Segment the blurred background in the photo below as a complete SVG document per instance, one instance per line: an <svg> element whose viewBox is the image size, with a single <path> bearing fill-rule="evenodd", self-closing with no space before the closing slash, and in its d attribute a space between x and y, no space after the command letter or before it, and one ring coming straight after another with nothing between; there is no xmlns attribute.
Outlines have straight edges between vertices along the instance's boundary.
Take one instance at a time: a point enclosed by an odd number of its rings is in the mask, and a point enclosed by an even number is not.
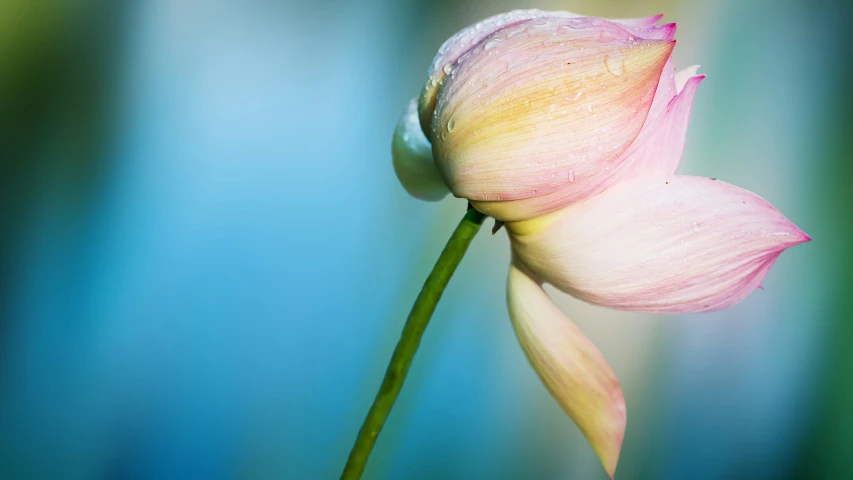
<svg viewBox="0 0 853 480"><path fill-rule="evenodd" d="M625 388L630 422L616 479L853 479L853 190L852 5L845 0L585 1L316 0L312 1L0 1L0 479L273 479L336 479L378 385L409 308L441 248L465 209L464 200L422 203L406 195L391 171L390 136L407 101L419 91L435 51L454 32L486 16L515 8L537 7L619 18L662 14L679 25L676 67L700 63L708 77L697 93L681 172L718 178L759 193L815 239L783 254L760 289L734 308L711 314L666 317L611 312L553 294L608 358ZM367 467L366 479L605 479L597 457L531 371L514 337L503 302L509 249L505 234L480 233L440 304L398 403Z"/></svg>

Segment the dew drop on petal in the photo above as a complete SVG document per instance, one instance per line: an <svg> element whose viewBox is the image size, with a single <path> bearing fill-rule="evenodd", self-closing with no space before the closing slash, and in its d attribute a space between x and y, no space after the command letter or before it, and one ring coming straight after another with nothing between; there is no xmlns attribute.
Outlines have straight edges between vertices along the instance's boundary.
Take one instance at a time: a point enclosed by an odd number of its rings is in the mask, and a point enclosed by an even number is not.
<svg viewBox="0 0 853 480"><path fill-rule="evenodd" d="M574 182L576 177L574 172L573 169L570 169L568 173L568 178L569 182Z"/></svg>
<svg viewBox="0 0 853 480"><path fill-rule="evenodd" d="M609 72L615 76L621 76L625 71L623 59L619 58L606 56L604 62L606 67Z"/></svg>

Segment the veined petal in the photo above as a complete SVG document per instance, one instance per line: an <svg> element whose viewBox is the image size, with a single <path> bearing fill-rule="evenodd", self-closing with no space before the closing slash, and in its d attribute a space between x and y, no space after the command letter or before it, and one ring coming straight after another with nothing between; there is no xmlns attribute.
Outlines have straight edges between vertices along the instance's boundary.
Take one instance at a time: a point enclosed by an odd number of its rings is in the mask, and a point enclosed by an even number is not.
<svg viewBox="0 0 853 480"><path fill-rule="evenodd" d="M435 100L438 89L446 76L450 73L456 61L464 54L488 36L508 25L526 20L549 17L554 18L580 18L584 16L566 11L544 11L537 9L519 9L493 16L461 30L443 43L429 68L429 78L419 99L419 112L421 123L426 133L435 105ZM633 19L611 20L632 30L638 38L649 39L674 39L675 24L656 26L663 14L653 16Z"/></svg>
<svg viewBox="0 0 853 480"><path fill-rule="evenodd" d="M398 122L392 142L392 159L395 172L400 182L406 191L415 198L428 201L439 201L447 195L449 191L440 176L432 157L432 147L421 130L417 116L417 99L413 99L409 104Z"/></svg>
<svg viewBox="0 0 853 480"><path fill-rule="evenodd" d="M546 18L522 22L506 27L486 38L462 57L440 89L430 129L436 163L442 176L454 195L478 201L523 199L550 193L572 183L564 202L575 201L596 192L619 167L613 163L637 137L649 111L663 69L675 42L638 39L617 24L601 19L585 17L576 19ZM491 213L502 218L494 208Z"/></svg>
<svg viewBox="0 0 853 480"><path fill-rule="evenodd" d="M648 40L674 40L677 27L675 23L669 23L669 24L645 26L625 25L624 27L627 31L640 38Z"/></svg>
<svg viewBox="0 0 853 480"><path fill-rule="evenodd" d="M437 92L444 79L451 71L458 59L488 36L508 25L522 21L549 16L561 16L567 18L581 17L570 12L547 12L536 9L521 10L519 9L493 16L481 21L458 32L442 44L429 69L429 77L419 98L419 104L418 108L421 125L425 134L430 135L429 128L435 106Z"/></svg>
<svg viewBox="0 0 853 480"><path fill-rule="evenodd" d="M788 248L811 239L767 202L753 193L713 179L684 176L641 177L615 186L596 196L544 217L520 223L507 223L515 255L533 272L565 292L592 303L624 310L667 313L711 311L728 307L738 302L758 286L779 255Z"/></svg>
<svg viewBox="0 0 853 480"><path fill-rule="evenodd" d="M523 349L532 366L552 395L580 429L598 455L607 473L612 477L618 461L626 424L626 412L623 393L614 373L603 356L578 328L551 300L542 288L541 283L520 264L512 262L508 279L508 305L513 325Z"/></svg>
<svg viewBox="0 0 853 480"><path fill-rule="evenodd" d="M457 60L464 54L488 36L508 25L526 20L549 17L554 18L580 18L584 16L565 11L544 11L537 9L519 9L489 17L456 33L441 46L429 69L429 78L419 98L419 115L424 132L428 134L428 128L435 106L436 94L445 77L449 74ZM645 39L674 39L675 24L656 26L657 21L664 16L660 14L655 16L633 19L612 20L629 28L635 36Z"/></svg>
<svg viewBox="0 0 853 480"><path fill-rule="evenodd" d="M634 177L650 174L673 173L679 164L686 136L686 129L692 103L692 92L680 100L677 107L670 105L677 93L674 68L670 58L664 66L648 115L638 136L625 152L616 160L611 168L615 173L602 179L594 193L603 190L612 184ZM506 221L519 221L553 212L572 202L575 197L574 185L568 184L553 192L528 198L508 201L472 201L473 205L484 213ZM677 127L682 129L680 137L669 132ZM671 148L652 148L658 146L657 140L662 141L661 145L675 145ZM665 157L658 156L662 149L670 153ZM678 138L682 139L680 144L674 140Z"/></svg>
<svg viewBox="0 0 853 480"><path fill-rule="evenodd" d="M676 97L669 101L662 117L642 131L636 140L626 151L622 160L630 166L621 172L624 178L643 176L651 174L674 174L680 164L683 154L694 96L698 86L706 75L697 75L689 78L679 91Z"/></svg>
<svg viewBox="0 0 853 480"><path fill-rule="evenodd" d="M615 19L611 21L624 24L632 26L643 27L648 27L656 25L663 17L663 14L659 14L651 16L639 18L625 19Z"/></svg>

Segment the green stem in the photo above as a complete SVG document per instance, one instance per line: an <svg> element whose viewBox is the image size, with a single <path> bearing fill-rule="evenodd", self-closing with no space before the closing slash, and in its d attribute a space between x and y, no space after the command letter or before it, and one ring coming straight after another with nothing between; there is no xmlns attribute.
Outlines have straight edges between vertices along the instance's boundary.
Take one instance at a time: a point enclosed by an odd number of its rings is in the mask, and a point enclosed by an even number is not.
<svg viewBox="0 0 853 480"><path fill-rule="evenodd" d="M428 324L445 288L486 217L475 209L470 208L451 236L426 281L411 310L376 397L359 432L340 480L356 480L361 478L367 461L379 434L400 392L424 332Z"/></svg>

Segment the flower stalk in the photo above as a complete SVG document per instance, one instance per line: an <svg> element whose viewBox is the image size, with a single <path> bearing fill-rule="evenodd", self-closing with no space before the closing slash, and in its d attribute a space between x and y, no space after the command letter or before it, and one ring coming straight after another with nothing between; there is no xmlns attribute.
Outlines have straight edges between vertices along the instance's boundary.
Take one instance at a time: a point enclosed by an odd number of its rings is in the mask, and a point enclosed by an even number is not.
<svg viewBox="0 0 853 480"><path fill-rule="evenodd" d="M393 354L379 390L359 432L341 476L341 480L356 480L361 478L369 456L381 431L400 392L424 332L449 281L461 261L474 237L481 227L486 216L470 206L467 212L451 236L421 290L406 321L404 328Z"/></svg>

